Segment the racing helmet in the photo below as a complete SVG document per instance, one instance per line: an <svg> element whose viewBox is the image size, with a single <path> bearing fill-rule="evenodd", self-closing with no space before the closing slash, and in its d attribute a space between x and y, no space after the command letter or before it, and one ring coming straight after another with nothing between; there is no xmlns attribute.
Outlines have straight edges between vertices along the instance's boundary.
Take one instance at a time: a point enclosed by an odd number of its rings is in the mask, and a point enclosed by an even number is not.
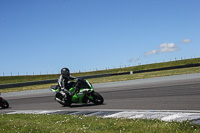
<svg viewBox="0 0 200 133"><path fill-rule="evenodd" d="M61 70L61 74L63 77L64 78L69 78L70 74L70 72L68 68L62 68Z"/></svg>

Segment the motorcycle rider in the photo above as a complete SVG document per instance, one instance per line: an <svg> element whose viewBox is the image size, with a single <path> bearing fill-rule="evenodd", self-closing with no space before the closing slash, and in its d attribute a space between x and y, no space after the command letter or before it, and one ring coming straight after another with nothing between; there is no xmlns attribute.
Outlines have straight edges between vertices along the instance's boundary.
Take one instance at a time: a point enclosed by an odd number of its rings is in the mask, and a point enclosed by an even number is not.
<svg viewBox="0 0 200 133"><path fill-rule="evenodd" d="M81 80L79 78L73 77L70 75L70 70L67 68L62 68L61 70L61 74L58 80L58 84L60 88L61 91L60 92L65 98L67 93L68 94L70 95L68 96L72 96L76 93L78 93L81 88ZM70 92L69 89L72 87L75 86L75 93ZM71 81L75 81L75 83L73 82L68 82Z"/></svg>

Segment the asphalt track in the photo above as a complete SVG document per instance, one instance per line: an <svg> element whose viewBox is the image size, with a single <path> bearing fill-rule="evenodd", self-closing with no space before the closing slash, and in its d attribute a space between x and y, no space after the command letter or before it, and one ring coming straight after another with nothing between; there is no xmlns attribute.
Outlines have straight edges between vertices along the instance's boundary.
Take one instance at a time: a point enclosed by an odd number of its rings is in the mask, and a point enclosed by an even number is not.
<svg viewBox="0 0 200 133"><path fill-rule="evenodd" d="M63 114L76 115L97 116L107 118L117 118L121 117L131 119L141 118L142 119L159 119L163 121L183 121L188 120L195 124L200 124L200 104L199 106L200 98L200 72L195 74L191 74L171 76L162 77L145 79L106 83L94 84L95 91L99 92L103 96L105 100L104 104L97 106L91 103L89 104L72 104L71 107L64 107L56 102L54 99L54 94L48 89L36 90L19 92L7 93L2 94L2 97L6 99L10 103L10 108L6 109L0 109L0 113L13 114L19 114L23 113L28 114Z"/></svg>
<svg viewBox="0 0 200 133"><path fill-rule="evenodd" d="M197 74L192 74L172 76L162 77L147 79L135 80L118 82L114 82L98 84L94 84L94 89L98 92L104 97L105 101L103 105L99 105L97 106L91 103L89 104L74 104L70 107L64 107L56 102L54 99L54 93L47 89L34 91L29 91L13 93L5 93L1 95L10 103L10 108L6 109L3 109L3 111L16 110L71 110L84 109L88 110L92 109L101 110L159 110L200 110L200 73L195 73ZM0 112L2 111L0 108Z"/></svg>

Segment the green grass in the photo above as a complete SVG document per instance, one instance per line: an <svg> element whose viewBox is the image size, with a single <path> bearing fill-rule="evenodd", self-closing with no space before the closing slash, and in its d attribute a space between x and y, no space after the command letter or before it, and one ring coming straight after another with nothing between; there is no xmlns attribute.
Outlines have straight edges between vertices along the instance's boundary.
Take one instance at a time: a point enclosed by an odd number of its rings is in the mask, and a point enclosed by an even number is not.
<svg viewBox="0 0 200 133"><path fill-rule="evenodd" d="M75 115L50 115L24 114L0 114L0 132L4 133L23 132L27 132L32 133L41 132L48 133L53 132L51 133L58 132L58 133L65 132L69 132L80 133L84 132L91 133L103 133L101 132L108 133L118 133L123 132L128 133L135 132L166 133L173 132L181 133L196 132L200 132L200 126L192 124L191 123L187 121L183 122L166 122L158 120L136 119L134 119L136 120L119 118L120 119L110 118L90 117Z"/></svg>
<svg viewBox="0 0 200 133"><path fill-rule="evenodd" d="M15 83L25 82L34 81L46 80L51 79L58 79L59 77L58 73L56 76L56 74L54 75L42 75L28 76L10 76L0 77L0 84L4 84Z"/></svg>
<svg viewBox="0 0 200 133"><path fill-rule="evenodd" d="M146 70L159 68L166 67L176 66L190 64L200 63L200 58L196 58L194 59L190 59L174 61L161 63L152 64L136 66L123 68L113 69L104 70L100 71L87 72L83 73L72 73L72 76L78 77L79 76L95 75L99 74L112 73L118 73L122 72L133 71ZM18 83L21 82L37 81L41 80L56 79L60 76L57 74L53 74L55 75L44 75L26 76L10 76L0 77L0 84Z"/></svg>
<svg viewBox="0 0 200 133"><path fill-rule="evenodd" d="M15 92L22 91L34 90L41 89L49 88L51 85L56 85L56 83L52 83L50 84L35 85L22 87L8 88L4 89L0 89L0 92L3 93Z"/></svg>
<svg viewBox="0 0 200 133"><path fill-rule="evenodd" d="M91 79L87 79L92 83L101 83L106 82L123 81L128 80L143 79L148 78L159 77L175 75L187 74L196 73L200 73L200 67L195 67L193 68L186 68L170 70L157 71L153 72L148 72L135 74L123 75L114 76L98 78Z"/></svg>

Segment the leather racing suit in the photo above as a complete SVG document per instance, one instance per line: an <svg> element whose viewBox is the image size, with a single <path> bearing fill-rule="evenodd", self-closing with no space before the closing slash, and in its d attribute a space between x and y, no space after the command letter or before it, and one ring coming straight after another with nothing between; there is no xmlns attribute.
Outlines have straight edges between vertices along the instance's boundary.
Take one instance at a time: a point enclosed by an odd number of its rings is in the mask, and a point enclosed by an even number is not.
<svg viewBox="0 0 200 133"><path fill-rule="evenodd" d="M68 94L70 95L74 95L74 93L72 93L68 90L74 86L75 88L75 93L78 93L81 88L81 86L82 82L81 82L82 80L78 78L74 77L73 78L70 74L69 78L64 78L61 74L58 80L58 84L61 90L62 91L60 91L62 95ZM71 81L73 82L68 82Z"/></svg>

